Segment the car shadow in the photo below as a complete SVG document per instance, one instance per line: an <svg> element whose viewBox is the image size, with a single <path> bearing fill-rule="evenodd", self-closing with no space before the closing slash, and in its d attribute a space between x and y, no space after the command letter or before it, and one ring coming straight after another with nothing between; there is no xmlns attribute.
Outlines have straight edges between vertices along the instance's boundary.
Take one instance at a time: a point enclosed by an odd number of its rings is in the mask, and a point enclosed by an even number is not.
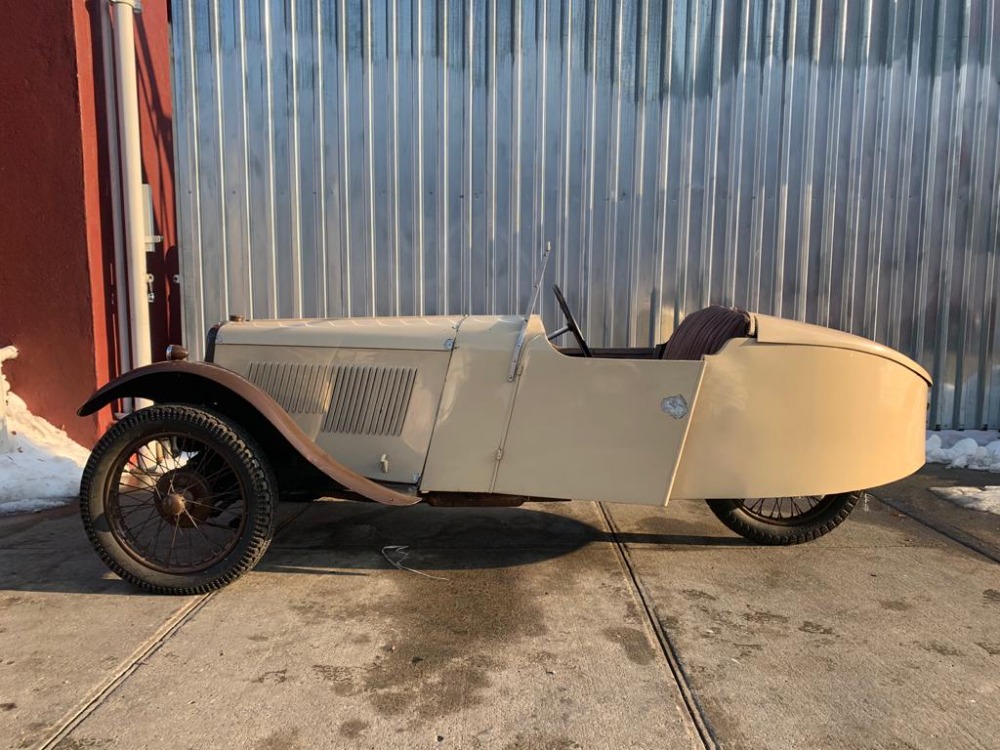
<svg viewBox="0 0 1000 750"><path fill-rule="evenodd" d="M531 505L515 508L436 508L420 505L397 509L366 502L325 501L281 504L275 541L255 569L262 572L313 575L361 576L397 567L419 571L494 569L535 564L571 554L590 545L618 543L651 547L730 547L750 544L737 537L700 534L707 526L657 513L652 531L610 531L583 518L586 504ZM75 505L7 522L0 539L0 604L6 592L33 592L148 596L108 571L92 549L80 525Z"/></svg>
<svg viewBox="0 0 1000 750"><path fill-rule="evenodd" d="M567 555L593 544L614 544L656 546L743 547L751 544L739 537L696 533L707 527L661 514L654 516L656 530L609 531L580 517L580 506L532 504L515 508L436 508L420 505L396 509L369 503L331 502L322 501L313 503L277 537L257 569L272 572L355 575L391 567L396 564L422 571L485 569L529 565Z"/></svg>

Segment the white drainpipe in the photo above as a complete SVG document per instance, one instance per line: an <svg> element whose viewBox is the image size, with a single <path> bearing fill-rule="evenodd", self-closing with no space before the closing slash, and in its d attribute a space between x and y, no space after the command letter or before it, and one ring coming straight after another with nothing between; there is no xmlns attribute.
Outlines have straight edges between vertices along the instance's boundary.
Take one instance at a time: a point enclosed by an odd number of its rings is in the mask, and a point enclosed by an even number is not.
<svg viewBox="0 0 1000 750"><path fill-rule="evenodd" d="M131 367L138 367L152 363L146 260L147 231L144 212L134 28L133 15L141 10L138 0L108 0L115 18L113 29L116 77L118 126L120 138L121 174L124 202L125 245L127 250L128 290L131 349ZM122 274L118 274L118 282L123 281Z"/></svg>
<svg viewBox="0 0 1000 750"><path fill-rule="evenodd" d="M124 373L131 369L131 356L129 323L127 266L123 235L123 226L120 163L118 149L118 132L114 67L113 38L109 6L100 11L100 27L105 99L105 119L106 123L113 234L119 372ZM131 411L131 399L124 399L123 411Z"/></svg>

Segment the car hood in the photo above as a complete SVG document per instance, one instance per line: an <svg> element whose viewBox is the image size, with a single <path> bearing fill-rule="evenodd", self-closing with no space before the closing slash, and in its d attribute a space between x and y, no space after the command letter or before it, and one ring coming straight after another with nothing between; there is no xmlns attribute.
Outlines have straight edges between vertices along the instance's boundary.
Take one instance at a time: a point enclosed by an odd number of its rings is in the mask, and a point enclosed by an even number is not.
<svg viewBox="0 0 1000 750"><path fill-rule="evenodd" d="M762 343L805 345L852 350L875 355L894 361L909 369L931 384L931 376L925 369L912 359L891 348L867 339L845 332L829 328L761 314L754 314L757 340Z"/></svg>
<svg viewBox="0 0 1000 750"><path fill-rule="evenodd" d="M294 346L364 349L428 350L449 351L466 316L429 316L425 317L401 317L257 320L226 323L218 330L216 345Z"/></svg>

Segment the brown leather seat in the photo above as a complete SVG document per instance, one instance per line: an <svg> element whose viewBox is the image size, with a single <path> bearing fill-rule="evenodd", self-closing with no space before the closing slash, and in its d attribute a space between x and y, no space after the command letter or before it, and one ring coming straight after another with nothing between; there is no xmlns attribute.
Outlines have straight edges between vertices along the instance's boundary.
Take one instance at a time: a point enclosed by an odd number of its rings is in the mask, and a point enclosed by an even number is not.
<svg viewBox="0 0 1000 750"><path fill-rule="evenodd" d="M699 360L704 356L717 353L728 340L735 337L746 337L750 335L751 317L746 311L713 305L686 316L668 341L663 344L659 355L659 359L684 360Z"/></svg>

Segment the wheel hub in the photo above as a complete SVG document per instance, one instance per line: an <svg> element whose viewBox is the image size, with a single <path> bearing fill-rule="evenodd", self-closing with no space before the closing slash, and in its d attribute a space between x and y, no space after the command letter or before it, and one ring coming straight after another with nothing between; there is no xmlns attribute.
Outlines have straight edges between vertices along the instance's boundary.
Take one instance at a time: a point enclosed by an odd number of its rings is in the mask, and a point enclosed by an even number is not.
<svg viewBox="0 0 1000 750"><path fill-rule="evenodd" d="M155 501L158 512L169 523L185 528L190 528L207 519L212 511L212 494L203 476L198 472L182 467L165 473L157 480Z"/></svg>
<svg viewBox="0 0 1000 750"><path fill-rule="evenodd" d="M184 493L169 493L161 500L161 513L170 516L177 516L183 513L186 509L187 505Z"/></svg>

